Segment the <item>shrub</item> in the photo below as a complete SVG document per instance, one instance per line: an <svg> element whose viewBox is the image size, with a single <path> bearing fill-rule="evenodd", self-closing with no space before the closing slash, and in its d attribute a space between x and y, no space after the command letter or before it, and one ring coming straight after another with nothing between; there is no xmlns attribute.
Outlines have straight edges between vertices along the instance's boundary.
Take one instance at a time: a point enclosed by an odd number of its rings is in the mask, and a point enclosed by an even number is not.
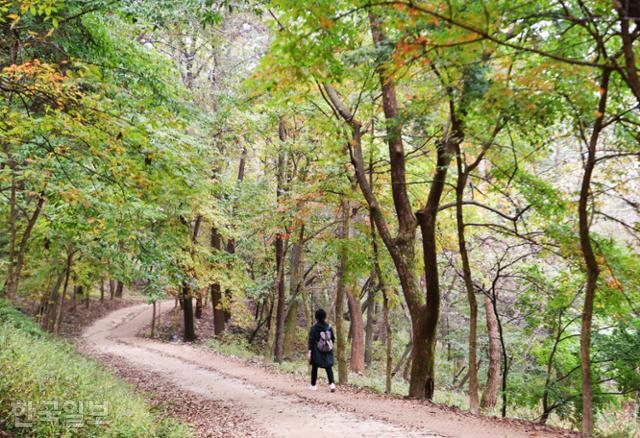
<svg viewBox="0 0 640 438"><path fill-rule="evenodd" d="M28 318L5 303L0 303L0 420L0 430L5 430L16 436L115 436L138 437L144 436L181 437L190 435L190 429L174 420L158 420L141 397L133 393L128 385L120 381L94 361L86 358L75 352L69 343L54 338L44 333Z"/></svg>

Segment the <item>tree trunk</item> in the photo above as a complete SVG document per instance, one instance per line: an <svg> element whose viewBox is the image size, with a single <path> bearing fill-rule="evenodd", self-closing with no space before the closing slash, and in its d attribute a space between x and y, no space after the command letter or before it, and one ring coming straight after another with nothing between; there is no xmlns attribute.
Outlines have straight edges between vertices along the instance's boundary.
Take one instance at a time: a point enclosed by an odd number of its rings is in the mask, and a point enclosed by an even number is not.
<svg viewBox="0 0 640 438"><path fill-rule="evenodd" d="M212 311L214 327L214 333L217 337L225 331L225 317L223 308L221 288L219 283L216 282L210 285L210 290L212 307ZM215 227L212 227L211 232L211 248L217 251L222 250L222 243L221 238Z"/></svg>
<svg viewBox="0 0 640 438"><path fill-rule="evenodd" d="M151 328L150 337L153 338L155 337L156 314L156 302L155 299L152 303L153 308L152 311L152 315Z"/></svg>
<svg viewBox="0 0 640 438"><path fill-rule="evenodd" d="M419 315L415 315L416 311L412 311L412 325L414 332L414 350L410 390L410 395L415 394L421 398L433 399L435 385L435 354L437 330L440 308L440 291L437 258L436 229L436 219L442 193L445 185L447 172L451 157L452 141L460 141L454 114L450 116L452 127L452 136L445 134L444 138L437 147L437 155L436 170L425 207L416 214L422 234L422 241L424 265L426 281L426 305L422 306Z"/></svg>
<svg viewBox="0 0 640 438"><path fill-rule="evenodd" d="M389 305L388 292L386 289L382 289L383 297L383 316L386 336L385 343L386 348L385 353L386 362L385 377L385 394L391 394L392 390L392 363L393 359L392 344L392 332L389 315Z"/></svg>
<svg viewBox="0 0 640 438"><path fill-rule="evenodd" d="M104 278L101 279L100 288L100 302L103 302L104 300L105 291Z"/></svg>
<svg viewBox="0 0 640 438"><path fill-rule="evenodd" d="M350 370L361 375L364 371L364 367L365 363L364 358L364 324L359 301L354 296L353 291L346 290L346 294L350 316L352 340L351 343Z"/></svg>
<svg viewBox="0 0 640 438"><path fill-rule="evenodd" d="M495 289L491 289L491 293L492 295L490 299L493 312L497 327L498 338L501 346L502 368L501 393L502 402L501 415L504 419L507 415L507 403L508 399L507 388L508 386L509 358L507 354L506 343L502 326L502 322L501 322L497 307L497 295Z"/></svg>
<svg viewBox="0 0 640 438"><path fill-rule="evenodd" d="M276 310L276 326L275 335L274 358L277 362L281 362L284 357L284 338L286 301L285 290L284 268L285 246L284 237L281 232L276 235L275 244L276 268L277 268L275 285L276 287L276 293L278 298Z"/></svg>
<svg viewBox="0 0 640 438"><path fill-rule="evenodd" d="M185 342L191 342L196 339L193 308L193 290L190 281L194 274L189 272L191 269L187 266L182 266L182 268L185 272L191 278L183 280L182 285L182 305L184 324L184 333L183 337ZM190 254L191 260L195 260L195 254L198 236L202 220L202 215L197 215L194 222L193 227L182 217L180 217L180 221L187 227L191 235L191 242L188 250Z"/></svg>
<svg viewBox="0 0 640 438"><path fill-rule="evenodd" d="M64 301L66 296L72 264L73 258L73 251L69 248L67 253L67 257L65 269L65 276L63 289L62 294L60 294L57 303L56 315L53 328L53 333L58 334L59 332L63 315Z"/></svg>
<svg viewBox="0 0 640 438"><path fill-rule="evenodd" d="M194 316L197 319L201 319L202 317L203 306L203 302L201 294L198 291L196 298L196 304Z"/></svg>
<svg viewBox="0 0 640 438"><path fill-rule="evenodd" d="M275 340L274 353L274 358L277 362L281 362L284 357L284 337L286 310L286 293L285 284L284 265L286 250L286 239L284 233L278 232L275 237L274 248L275 246L276 272L275 287L277 296ZM284 144L281 144L280 150L278 155L276 195L278 206L281 202L284 195L287 163L287 158ZM279 124L279 138L282 143L286 142L286 131L284 118L281 118Z"/></svg>
<svg viewBox="0 0 640 438"><path fill-rule="evenodd" d="M364 360L366 368L370 367L372 361L373 345L373 338L375 323L375 293L376 289L373 285L373 280L367 290L367 313L365 331L365 345Z"/></svg>
<svg viewBox="0 0 640 438"><path fill-rule="evenodd" d="M296 332L298 327L297 320L299 304L303 298L304 294L303 250L304 242L304 224L301 224L297 239L291 248L290 265L290 271L289 294L291 301L287 312L285 324L284 347L284 357L291 357L296 337Z"/></svg>
<svg viewBox="0 0 640 438"><path fill-rule="evenodd" d="M297 321L298 307L299 301L296 297L290 304L285 317L283 356L289 359L294 351L294 344L295 346L297 328L298 326Z"/></svg>
<svg viewBox="0 0 640 438"><path fill-rule="evenodd" d="M115 292L116 284L115 280L109 279L109 287L110 299L113 300L115 295Z"/></svg>
<svg viewBox="0 0 640 438"><path fill-rule="evenodd" d="M488 409L495 407L499 391L500 381L500 343L496 317L495 316L492 303L490 298L485 295L484 302L488 338L489 362L487 374L487 381L481 399L481 408Z"/></svg>
<svg viewBox="0 0 640 438"><path fill-rule="evenodd" d="M344 384L348 383L348 371L346 359L346 343L344 325L344 304L347 279L348 254L346 245L350 236L350 202L343 198L341 205L342 214L340 235L341 243L339 254L339 263L337 273L338 281L336 293L335 306L336 350L336 356L338 368L338 384Z"/></svg>
<svg viewBox="0 0 640 438"><path fill-rule="evenodd" d="M24 259L28 243L33 229L42 211L45 201L44 193L41 192L38 196L38 200L35 208L28 220L26 226L19 243L17 255L14 263L13 258L15 251L15 241L17 237L15 226L15 222L16 218L9 218L14 222L10 223L11 233L10 254L9 261L8 274L6 282L6 292L9 298L15 297L17 293L21 274L24 264ZM15 188L12 186L12 196L15 196Z"/></svg>
<svg viewBox="0 0 640 438"><path fill-rule="evenodd" d="M193 306L192 299L191 288L186 281L182 283L182 299L183 307L184 325L184 329L183 338L185 342L193 342L196 338L194 324Z"/></svg>
<svg viewBox="0 0 640 438"><path fill-rule="evenodd" d="M390 394L392 390L392 381L393 375L392 368L393 364L392 337L392 333L389 315L389 299L387 287L381 269L378 242L376 231L376 226L374 216L374 211L370 207L369 212L370 230L372 247L374 258L374 270L378 283L377 289L382 290L383 302L383 315L385 350L385 393ZM372 189L374 185L373 176L373 150L369 158L369 185ZM374 288L370 287L370 292L372 297ZM370 306L376 301L371 300ZM369 327L369 315L367 323Z"/></svg>
<svg viewBox="0 0 640 438"><path fill-rule="evenodd" d="M118 298L122 298L123 296L124 285L122 281L118 280L117 283L115 294L115 297Z"/></svg>
<svg viewBox="0 0 640 438"><path fill-rule="evenodd" d="M43 328L48 331L53 331L55 320L55 304L57 301L59 290L62 284L66 273L63 269L58 275L54 284L49 292L48 291L44 313Z"/></svg>
<svg viewBox="0 0 640 438"><path fill-rule="evenodd" d="M591 188L591 181L596 162L597 143L603 127L603 122L606 110L610 70L605 69L601 81L600 88L601 92L596 119L592 131L588 147L588 152L582 181L578 208L580 244L585 264L587 278L582 316L580 339L580 353L582 376L582 433L586 438L593 433L592 381L590 355L591 332L594 302L600 270L591 242L588 206Z"/></svg>
<svg viewBox="0 0 640 438"><path fill-rule="evenodd" d="M11 183L9 201L9 211L7 223L9 230L8 260L7 267L7 274L4 286L4 291L10 300L16 295L17 289L16 278L14 274L15 266L15 254L17 238L17 190L18 190L16 178L16 163L14 159L9 153L7 148L8 161L8 165L11 170Z"/></svg>
<svg viewBox="0 0 640 438"><path fill-rule="evenodd" d="M468 349L469 385L468 390L469 396L470 412L474 413L478 413L479 409L478 388L478 381L476 364L477 360L477 315L478 311L475 290L473 284L470 264L466 245L464 217L463 212L463 199L468 175L463 167L462 158L459 147L456 158L458 173L456 188L456 213L459 250L462 262L463 277L469 305L469 313L470 317L469 322Z"/></svg>
<svg viewBox="0 0 640 438"><path fill-rule="evenodd" d="M400 279L412 320L413 348L409 397L432 399L434 389L435 353L440 297L435 239L436 217L450 159L449 142L447 137L438 148L438 156L435 177L430 190L427 205L414 216L406 187L406 173L401 121L398 115L398 105L394 82L385 70L384 66L380 65L377 70L381 85L383 109L385 114L391 169L393 199L399 224L398 239L394 242L384 236L382 228L379 230L387 247L395 245L397 249L392 254ZM416 216L422 232L425 272L427 279L426 305L421 305L418 293L418 285L413 271L415 266L414 251L415 234L414 227ZM385 47L388 42L379 18L369 9L369 20L374 44L380 48Z"/></svg>
<svg viewBox="0 0 640 438"><path fill-rule="evenodd" d="M269 305L268 325L267 341L266 350L266 355L269 359L273 359L274 352L276 333L276 311L278 298L274 291L270 306Z"/></svg>

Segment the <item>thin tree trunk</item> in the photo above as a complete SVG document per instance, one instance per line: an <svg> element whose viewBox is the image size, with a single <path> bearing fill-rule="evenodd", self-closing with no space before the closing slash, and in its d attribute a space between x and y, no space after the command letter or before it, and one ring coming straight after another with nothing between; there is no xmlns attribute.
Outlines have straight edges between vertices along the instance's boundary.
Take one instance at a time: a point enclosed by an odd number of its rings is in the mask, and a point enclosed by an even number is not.
<svg viewBox="0 0 640 438"><path fill-rule="evenodd" d="M55 304L57 301L59 290L62 284L66 273L63 269L58 275L54 284L48 294L46 302L45 313L45 317L42 325L45 330L49 331L53 331L55 320Z"/></svg>
<svg viewBox="0 0 640 438"><path fill-rule="evenodd" d="M501 349L502 365L501 395L502 400L501 415L504 419L507 415L507 408L508 396L507 391L508 385L509 359L507 353L506 343L502 326L502 322L501 322L497 307L497 298L495 290L493 290L491 299L490 299L494 316L495 318L498 331L498 338L500 342Z"/></svg>
<svg viewBox="0 0 640 438"><path fill-rule="evenodd" d="M68 248L66 264L65 269L65 277L63 289L62 294L60 294L57 303L56 315L53 328L53 332L58 335L60 328L63 314L64 302L66 296L72 264L73 254L74 254L70 247Z"/></svg>
<svg viewBox="0 0 640 438"><path fill-rule="evenodd" d="M370 367L372 361L373 345L373 338L375 323L375 295L376 289L371 281L367 290L367 302L365 334L365 346L364 359L366 368Z"/></svg>
<svg viewBox="0 0 640 438"><path fill-rule="evenodd" d="M103 302L104 300L105 291L104 278L101 279L100 288L100 302Z"/></svg>
<svg viewBox="0 0 640 438"><path fill-rule="evenodd" d="M276 268L277 268L275 286L278 299L276 310L276 326L275 335L274 358L277 362L281 362L284 357L284 339L286 300L285 292L286 292L284 275L285 239L281 232L276 235L275 244Z"/></svg>
<svg viewBox="0 0 640 438"><path fill-rule="evenodd" d="M110 299L113 300L115 295L115 292L116 284L115 280L109 279L109 289Z"/></svg>
<svg viewBox="0 0 640 438"><path fill-rule="evenodd" d="M586 437L590 436L593 431L592 383L590 353L591 335L594 302L600 270L591 242L588 205L591 189L591 181L596 162L597 145L603 126L603 122L606 110L610 74L610 70L605 69L601 81L600 87L601 93L598 108L597 115L591 135L588 147L578 206L580 244L584 259L587 277L585 289L585 298L583 307L580 340L580 354L582 374L582 434Z"/></svg>
<svg viewBox="0 0 640 438"><path fill-rule="evenodd" d="M555 355L563 333L562 320L562 316L563 312L561 311L558 316L557 331L554 338L554 343L547 361L545 382L542 399L542 407L543 411L539 420L540 424L545 424L550 414L556 406L549 403L550 387L551 378Z"/></svg>
<svg viewBox="0 0 640 438"><path fill-rule="evenodd" d="M225 330L225 318L222 300L221 285L217 282L215 282L210 285L210 289L214 330L214 334L217 336L221 335ZM211 248L217 251L222 251L222 243L221 238L216 228L212 226L211 231Z"/></svg>
<svg viewBox="0 0 640 438"><path fill-rule="evenodd" d="M16 295L17 289L14 272L15 268L15 252L17 237L17 183L15 173L16 164L12 156L9 156L8 163L9 167L11 170L11 185L9 201L9 209L8 222L9 234L8 257L7 276L5 282L5 292L10 300Z"/></svg>
<svg viewBox="0 0 640 438"><path fill-rule="evenodd" d="M350 235L350 202L343 198L341 204L342 220L340 236L341 240L341 246L339 252L339 262L337 274L338 280L335 303L336 350L336 356L338 367L338 380L339 384L344 384L348 383L348 371L346 359L346 342L344 330L344 304L347 279L348 254L346 246Z"/></svg>
<svg viewBox="0 0 640 438"><path fill-rule="evenodd" d="M266 356L270 359L272 359L274 354L275 341L276 337L276 310L278 302L278 297L274 290L273 298L272 296L271 302L268 319L267 318L268 323L267 344Z"/></svg>
<svg viewBox="0 0 640 438"><path fill-rule="evenodd" d="M477 319L478 307L473 284L470 264L466 245L464 217L463 212L463 204L464 190L466 186L468 174L463 167L462 158L459 147L456 159L458 171L456 187L456 213L459 250L462 262L463 277L469 305L469 313L470 317L469 322L468 349L469 385L468 390L469 396L470 412L474 413L478 413L479 409L478 386L478 381L476 364L477 360Z"/></svg>
<svg viewBox="0 0 640 438"><path fill-rule="evenodd" d="M203 300L201 295L198 291L196 298L196 304L195 311L194 315L196 319L200 319L202 318L203 304Z"/></svg>
<svg viewBox="0 0 640 438"><path fill-rule="evenodd" d="M346 290L346 294L350 316L350 329L352 337L351 345L350 370L361 375L364 371L365 364L364 357L364 324L360 304L354 295L352 290Z"/></svg>
<svg viewBox="0 0 640 438"><path fill-rule="evenodd" d="M402 354L396 365L393 369L391 374L393 378L396 375L407 359L409 357L412 350L412 344L410 341L405 347L405 349Z"/></svg>
<svg viewBox="0 0 640 438"><path fill-rule="evenodd" d="M42 211L45 201L45 197L42 191L38 196L38 200L35 208L28 220L27 225L23 233L19 243L17 255L15 257L15 263L12 263L13 256L15 251L15 241L17 238L15 227L15 216L12 223L10 223L12 238L10 245L10 265L8 271L8 276L6 284L7 295L11 298L15 297L18 289L21 274L24 264L24 259L29 240L34 226ZM14 190L12 187L12 196L15 196Z"/></svg>
<svg viewBox="0 0 640 438"><path fill-rule="evenodd" d="M385 393L389 395L392 391L392 379L394 374L392 371L393 361L392 340L392 333L389 315L389 301L388 290L381 269L378 242L376 231L376 226L374 216L374 211L370 207L369 215L371 240L374 258L374 270L378 283L377 289L382 290L383 302L383 317L385 345ZM373 152L371 152L369 159L369 185L373 190L374 185L373 176ZM371 296L373 296L373 286L370 289ZM369 305L374 303L373 299ZM408 348L410 351L411 347L409 344Z"/></svg>
<svg viewBox="0 0 640 438"><path fill-rule="evenodd" d="M284 272L284 266L286 250L286 239L284 233L278 232L275 237L274 248L275 246L276 272L275 287L277 296L275 340L274 353L274 358L277 362L281 362L284 357L284 337L286 310L286 294ZM284 195L287 163L287 158L283 143L281 144L280 151L278 155L277 187L276 189L277 203L280 204ZM285 142L287 137L284 119L281 118L279 124L279 136L281 143Z"/></svg>
<svg viewBox="0 0 640 438"><path fill-rule="evenodd" d="M485 295L484 302L488 339L488 350L489 362L487 374L487 381L481 399L481 409L489 409L495 407L500 387L500 345L497 321L494 312L493 306L490 298Z"/></svg>
<svg viewBox="0 0 640 438"><path fill-rule="evenodd" d="M152 308L152 313L151 330L150 337L153 338L155 337L156 314L156 302L155 299L152 303L153 309Z"/></svg>
<svg viewBox="0 0 640 438"><path fill-rule="evenodd" d="M385 357L386 361L385 374L385 394L391 394L392 390L392 363L393 359L392 344L392 332L389 315L389 305L388 292L385 287L382 289L383 297L383 316L386 336L385 343Z"/></svg>

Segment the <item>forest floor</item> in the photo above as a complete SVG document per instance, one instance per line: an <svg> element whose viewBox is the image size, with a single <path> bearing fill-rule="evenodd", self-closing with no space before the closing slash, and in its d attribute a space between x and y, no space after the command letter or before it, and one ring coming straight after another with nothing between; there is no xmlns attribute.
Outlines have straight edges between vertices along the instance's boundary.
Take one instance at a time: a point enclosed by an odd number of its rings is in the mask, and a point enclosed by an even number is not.
<svg viewBox="0 0 640 438"><path fill-rule="evenodd" d="M435 404L384 396L364 391L357 393L345 391L330 393L327 386L321 383L317 392L310 392L306 381L287 374L275 372L189 344L161 342L136 336L151 321L152 307L143 303L113 311L83 330L79 349L104 363L146 395L151 402L169 414L181 417L192 424L200 436L251 437L341 437L348 436L377 437L545 437L576 436L573 432L550 428L523 421L477 416ZM163 313L172 309L173 302L163 302Z"/></svg>

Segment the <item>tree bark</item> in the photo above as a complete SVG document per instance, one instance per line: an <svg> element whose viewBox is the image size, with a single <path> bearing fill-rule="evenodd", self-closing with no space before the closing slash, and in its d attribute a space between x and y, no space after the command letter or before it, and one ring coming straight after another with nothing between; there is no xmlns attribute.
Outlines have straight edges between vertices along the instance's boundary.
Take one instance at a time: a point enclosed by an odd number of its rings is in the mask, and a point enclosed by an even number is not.
<svg viewBox="0 0 640 438"><path fill-rule="evenodd" d="M350 316L350 329L352 337L351 342L350 370L361 375L364 371L365 366L364 355L364 324L360 304L354 295L352 290L346 290L346 294Z"/></svg>
<svg viewBox="0 0 640 438"><path fill-rule="evenodd" d="M62 284L66 273L63 269L58 275L54 284L49 292L48 291L44 313L43 328L48 331L53 331L55 320L55 304L57 301L59 290Z"/></svg>
<svg viewBox="0 0 640 438"><path fill-rule="evenodd" d="M156 316L156 302L155 299L152 303L153 308L152 311L152 317L151 326L150 337L153 338L155 337Z"/></svg>
<svg viewBox="0 0 640 438"><path fill-rule="evenodd" d="M335 306L336 350L336 356L338 368L338 383L343 384L348 383L348 371L346 359L346 342L344 330L344 308L345 292L347 285L347 276L348 254L346 245L350 236L350 202L343 198L341 202L341 209L342 213L340 237L341 243L339 254L339 261L337 273L338 281L336 293Z"/></svg>
<svg viewBox="0 0 640 438"><path fill-rule="evenodd" d="M491 294L492 295L490 299L493 313L496 322L498 337L501 349L502 366L501 393L502 402L501 413L502 418L507 417L507 408L508 396L507 392L508 384L508 375L510 364L501 320L498 312L497 303L497 294L494 288L492 289Z"/></svg>
<svg viewBox="0 0 640 438"><path fill-rule="evenodd" d="M631 31L630 25L632 18L629 13L629 10L625 7L633 2L628 0L625 2L616 2L617 7L620 18L620 33L622 45L622 50L624 57L624 69L620 69L621 76L625 80L640 105L640 77L638 73L638 69L635 57L636 50L633 43L638 40L637 27L640 23L637 17L634 17L636 22L636 31ZM610 74L610 71L605 70L602 76ZM635 1L636 5L635 10L640 9Z"/></svg>
<svg viewBox="0 0 640 438"><path fill-rule="evenodd" d="M463 204L464 192L467 182L468 174L464 168L460 149L458 146L456 158L458 173L456 185L456 216L459 250L462 262L463 277L469 305L469 326L468 347L469 387L468 387L470 411L477 414L479 410L478 387L478 381L476 364L477 360L477 302L474 288L466 243Z"/></svg>
<svg viewBox="0 0 640 438"><path fill-rule="evenodd" d="M196 304L195 309L194 316L197 320L202 318L203 304L203 300L201 294L198 292L196 295Z"/></svg>
<svg viewBox="0 0 640 438"><path fill-rule="evenodd" d="M281 362L284 357L284 337L286 310L286 294L284 268L286 249L286 238L284 232L278 232L275 237L274 248L275 246L276 273L275 286L278 299L276 310L276 326L275 335L274 358L277 362ZM287 138L285 123L284 118L280 118L278 133L281 144L278 156L276 197L278 205L282 202L282 198L284 197L287 161L287 157L284 144Z"/></svg>
<svg viewBox="0 0 640 438"><path fill-rule="evenodd" d="M42 211L45 201L45 196L43 191L38 196L36 206L30 217L28 218L27 225L21 237L18 248L17 256L15 253L15 243L17 238L16 229L16 223L17 218L15 212L10 213L10 228L11 238L9 254L9 264L5 289L9 298L15 297L17 293L21 274L24 264L24 259L28 243L33 229ZM12 202L11 209L15 211L15 193L16 189L14 186L16 183L13 179L12 184Z"/></svg>
<svg viewBox="0 0 640 438"><path fill-rule="evenodd" d="M219 282L215 282L210 285L210 290L212 307L212 311L214 327L214 332L215 336L221 335L225 330L225 316L223 308L221 288ZM215 226L211 228L211 248L217 251L222 251L222 243L221 238Z"/></svg>
<svg viewBox="0 0 640 438"><path fill-rule="evenodd" d="M63 314L64 302L68 286L74 253L71 248L68 248L67 255L65 270L65 276L63 290L59 297L57 301L56 310L56 315L53 328L53 332L58 335L60 328Z"/></svg>
<svg viewBox="0 0 640 438"><path fill-rule="evenodd" d="M364 361L367 368L371 366L373 351L373 339L375 323L375 295L376 289L373 284L372 278L367 290L367 301L365 335Z"/></svg>
<svg viewBox="0 0 640 438"><path fill-rule="evenodd" d="M585 264L587 278L582 316L580 339L580 353L582 376L582 434L586 437L590 436L593 431L592 383L590 353L592 319L593 315L593 307L600 270L591 242L590 231L590 223L588 209L591 187L591 181L596 162L597 145L603 125L606 110L610 72L607 68L603 73L600 85L601 93L598 105L597 115L590 138L582 181L578 208L580 244Z"/></svg>
<svg viewBox="0 0 640 438"><path fill-rule="evenodd" d="M398 223L398 234L395 239L391 238L376 200L369 196L368 202L373 214L380 236L390 252L395 265L412 321L413 352L411 364L411 375L409 391L409 398L431 398L433 383L433 349L436 344L425 336L425 320L437 314L432 306L429 316L420 301L418 284L415 269L415 255L416 219L407 193L405 157L402 136L402 124L398 115L398 106L394 81L385 70L384 65L380 64L377 69L382 95L383 110L385 115L391 172L392 192ZM380 20L370 9L369 20L373 40L376 47L382 49L388 44ZM359 181L361 188L365 187L363 174ZM359 156L355 157L362 167L361 150Z"/></svg>
<svg viewBox="0 0 640 438"><path fill-rule="evenodd" d="M298 236L295 242L291 247L290 264L290 274L289 289L290 303L287 312L285 324L284 353L285 357L291 356L296 336L296 332L298 327L297 320L299 304L303 298L304 294L304 274L303 270L304 264L303 256L304 244L304 224L300 224Z"/></svg>
<svg viewBox="0 0 640 438"><path fill-rule="evenodd" d="M196 338L194 321L193 302L193 291L189 280L185 279L182 283L182 301L181 299L182 305L184 325L183 330L184 328L183 338L185 342L193 342ZM193 260L195 256L195 248L197 241L202 220L202 216L198 215L195 220L192 229L188 222L182 218L181 221L183 225L187 226L191 234L191 241L190 246L188 249ZM189 272L189 268L185 266L183 268L188 276L193 276Z"/></svg>
<svg viewBox="0 0 640 438"><path fill-rule="evenodd" d="M185 342L193 342L196 338L194 324L193 305L192 300L191 287L185 280L182 284L182 300L183 306L184 328L183 338Z"/></svg>
<svg viewBox="0 0 640 438"><path fill-rule="evenodd" d="M124 285L122 281L118 280L115 292L115 297L118 298L122 298L123 296Z"/></svg>
<svg viewBox="0 0 640 438"><path fill-rule="evenodd" d="M500 382L500 344L497 323L490 297L485 296L484 301L488 338L488 350L489 362L487 374L487 381L481 399L481 409L489 409L495 407L498 397Z"/></svg>
<svg viewBox="0 0 640 438"><path fill-rule="evenodd" d="M436 168L425 207L416 213L422 236L424 267L426 282L426 303L418 318L413 318L414 334L414 349L411 384L414 393L422 395L428 399L432 399L435 387L435 353L438 323L440 308L440 291L437 255L436 235L437 215L443 190L445 185L448 168L453 154L462 140L462 132L454 110L451 104L450 115L450 125L437 147L437 155ZM423 389L416 386L425 384Z"/></svg>

